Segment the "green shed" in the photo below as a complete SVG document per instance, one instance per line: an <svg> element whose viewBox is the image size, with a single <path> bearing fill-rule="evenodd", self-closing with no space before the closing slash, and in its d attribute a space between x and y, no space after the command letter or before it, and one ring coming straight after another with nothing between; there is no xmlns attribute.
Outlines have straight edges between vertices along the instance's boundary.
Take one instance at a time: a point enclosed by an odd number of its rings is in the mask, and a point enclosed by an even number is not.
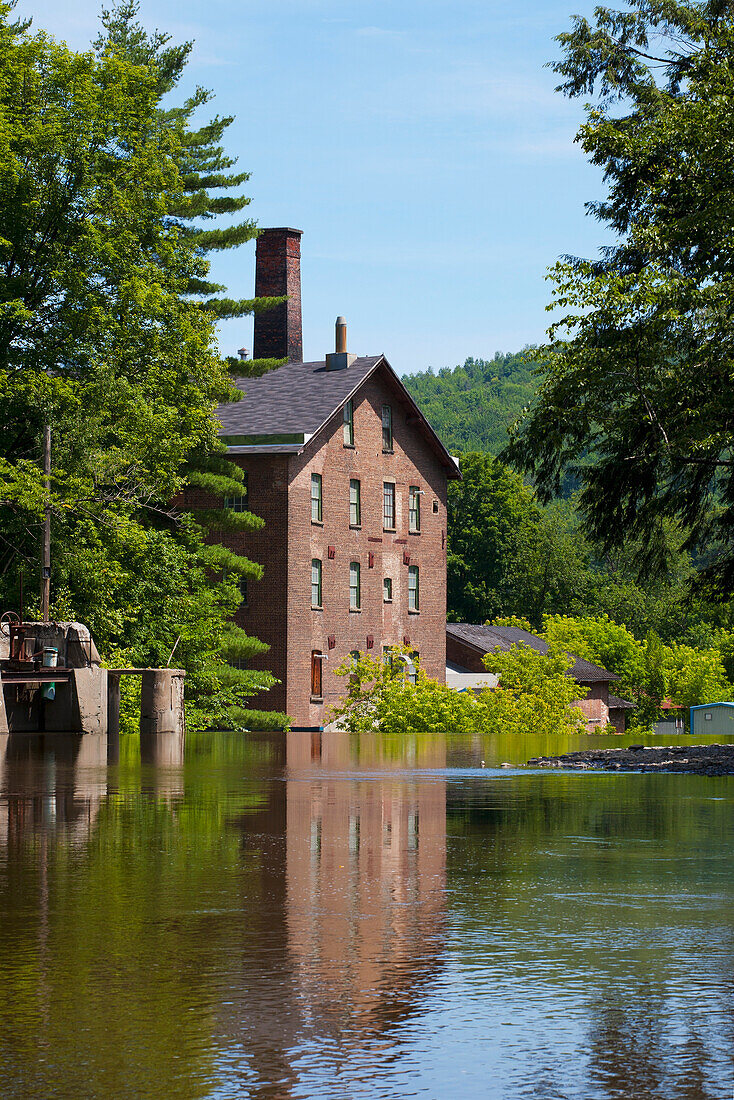
<svg viewBox="0 0 734 1100"><path fill-rule="evenodd" d="M734 736L734 702L718 702L709 704L690 707L690 734L708 734L716 736Z"/></svg>

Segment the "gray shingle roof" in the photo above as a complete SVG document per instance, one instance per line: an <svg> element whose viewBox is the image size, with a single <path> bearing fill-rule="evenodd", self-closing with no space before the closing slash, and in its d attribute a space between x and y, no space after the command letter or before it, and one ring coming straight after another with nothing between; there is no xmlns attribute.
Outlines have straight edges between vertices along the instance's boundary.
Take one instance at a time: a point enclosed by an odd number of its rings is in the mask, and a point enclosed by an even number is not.
<svg viewBox="0 0 734 1100"><path fill-rule="evenodd" d="M449 478L460 479L458 465L448 452L383 355L356 358L347 369L327 370L323 360L314 362L290 362L257 378L238 378L234 384L244 393L240 401L218 406L216 414L222 426L219 434L226 439L237 453L296 453L302 450L308 441L356 392L365 381L379 368L404 404L409 408L412 421L444 463Z"/></svg>
<svg viewBox="0 0 734 1100"><path fill-rule="evenodd" d="M485 653L498 649L506 652L511 645L521 642L544 654L548 652L548 642L521 628L448 623L447 633ZM619 680L617 675L581 658L574 657L574 663L567 673L580 683L590 683Z"/></svg>
<svg viewBox="0 0 734 1100"><path fill-rule="evenodd" d="M636 704L632 702L616 696L610 695L608 697L608 705L609 709L636 709Z"/></svg>
<svg viewBox="0 0 734 1100"><path fill-rule="evenodd" d="M222 435L276 435L301 433L313 435L374 371L383 360L383 356L358 357L348 369L327 371L323 361L302 363L290 362L257 378L238 378L234 383L243 393L242 400L217 407L217 415L222 425Z"/></svg>

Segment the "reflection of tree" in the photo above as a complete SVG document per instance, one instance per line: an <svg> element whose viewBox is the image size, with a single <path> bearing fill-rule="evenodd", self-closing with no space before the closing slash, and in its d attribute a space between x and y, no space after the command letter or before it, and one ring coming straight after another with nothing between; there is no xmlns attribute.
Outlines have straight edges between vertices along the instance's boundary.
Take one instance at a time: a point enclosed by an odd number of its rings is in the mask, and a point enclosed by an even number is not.
<svg viewBox="0 0 734 1100"><path fill-rule="evenodd" d="M119 766L80 767L78 750L64 763L47 746L35 759L6 762L0 785L0 812L11 805L13 832L0 834L0 967L5 980L0 1005L0 1096L131 1095L191 1098L208 1095L222 1078L245 1096L276 1098L292 1094L303 1072L298 1053L304 1037L344 1058L415 1010L436 969L443 921L445 804L443 780L399 775L402 767L440 766L444 760L407 743L402 750L375 741L367 754L343 735L304 738L308 756L300 761L294 739L192 738L184 767L154 766L122 739ZM364 772L355 785L331 772L357 766ZM312 875L313 828L320 829L322 852ZM347 888L338 862L352 844Z"/></svg>
<svg viewBox="0 0 734 1100"><path fill-rule="evenodd" d="M310 1080L328 1094L330 1075L347 1091L359 1079L400 1072L406 1049L420 1049L430 1062L434 1031L402 1025L425 1013L479 1033L478 1066L490 1045L513 1097L593 1096L600 1100L708 1100L732 1074L734 991L731 944L731 873L726 856L731 817L729 781L688 776L477 775L445 779L443 740L292 734L286 739L192 738L183 767L147 765L124 743L119 767L80 766L79 756L4 754L0 788L0 1096L96 1096L185 1097L232 1094L274 1100L307 1093Z"/></svg>
<svg viewBox="0 0 734 1100"><path fill-rule="evenodd" d="M124 767L108 772L79 764L78 755L62 767L50 742L33 763L5 763L4 778L0 779L0 810L13 805L18 793L31 799L31 808L16 814L12 840L0 837L0 967L4 994L0 1001L0 1096L162 1096L190 1100L211 1090L218 964L229 958L234 900L237 928L243 921L238 899L260 904L258 867L243 862L238 835L228 824L232 816L261 804L265 795L260 780L242 782L242 772L257 772L267 759L261 747L210 739L208 756L200 757L195 744L187 770ZM105 793L78 838L46 812L52 803L62 805L85 806L85 786L97 789L101 777Z"/></svg>
<svg viewBox="0 0 734 1100"><path fill-rule="evenodd" d="M549 1034L539 1029L522 1095L603 1097L612 1100L714 1100L734 1071L734 984L732 980L731 879L725 841L731 826L731 803L724 798L727 780L671 775L528 775L515 782L489 778L481 787L448 784L447 832L456 842L449 844L447 872L456 900L454 915L467 931L458 940L473 966L482 965L486 981L504 987L496 1006L488 999L489 1024L518 1012L523 1019L527 1002L549 1025ZM554 1064L559 1049L553 1028L581 1031L565 1075ZM470 928L479 926L486 941L480 964Z"/></svg>
<svg viewBox="0 0 734 1100"><path fill-rule="evenodd" d="M634 989L609 994L593 1013L593 1023L589 1029L589 1077L605 1097L633 1096L638 1100L661 1100L674 1095L686 1100L702 1100L709 1097L703 1070L707 1055L695 1027L680 1043L672 1044L666 1039L664 1022L667 1016L664 1000L648 986L637 982Z"/></svg>
<svg viewBox="0 0 734 1100"><path fill-rule="evenodd" d="M712 1100L722 1095L722 1083L733 1072L734 1005L732 981L731 951L726 950L701 959L690 981L702 989L720 989L722 984L722 961L728 974L719 1007L716 996L707 1002L697 997L689 998L672 988L654 964L629 977L621 987L618 983L600 987L597 1001L591 1006L588 1030L588 1074L600 1095L610 1098L633 1096L642 1100Z"/></svg>

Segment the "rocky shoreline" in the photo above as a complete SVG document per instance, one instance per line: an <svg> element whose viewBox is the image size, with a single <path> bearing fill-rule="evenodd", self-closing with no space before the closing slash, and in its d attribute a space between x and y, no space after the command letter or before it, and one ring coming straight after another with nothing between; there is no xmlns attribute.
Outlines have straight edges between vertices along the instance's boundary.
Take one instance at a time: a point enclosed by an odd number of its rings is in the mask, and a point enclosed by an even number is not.
<svg viewBox="0 0 734 1100"><path fill-rule="evenodd" d="M716 776L734 775L734 745L728 744L655 747L637 745L611 749L593 749L553 756L532 758L527 762L530 767L637 772L674 772Z"/></svg>

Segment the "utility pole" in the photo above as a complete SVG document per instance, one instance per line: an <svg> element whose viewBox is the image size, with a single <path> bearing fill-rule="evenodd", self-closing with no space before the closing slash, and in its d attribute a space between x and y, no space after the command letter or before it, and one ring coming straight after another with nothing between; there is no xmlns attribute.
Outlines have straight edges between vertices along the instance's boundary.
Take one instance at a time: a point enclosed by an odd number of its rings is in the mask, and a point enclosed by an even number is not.
<svg viewBox="0 0 734 1100"><path fill-rule="evenodd" d="M51 502L50 498L51 450L51 428L49 424L44 424L44 452L43 461L45 488L45 499L41 580L41 591L42 619L44 623L49 622L51 561Z"/></svg>

